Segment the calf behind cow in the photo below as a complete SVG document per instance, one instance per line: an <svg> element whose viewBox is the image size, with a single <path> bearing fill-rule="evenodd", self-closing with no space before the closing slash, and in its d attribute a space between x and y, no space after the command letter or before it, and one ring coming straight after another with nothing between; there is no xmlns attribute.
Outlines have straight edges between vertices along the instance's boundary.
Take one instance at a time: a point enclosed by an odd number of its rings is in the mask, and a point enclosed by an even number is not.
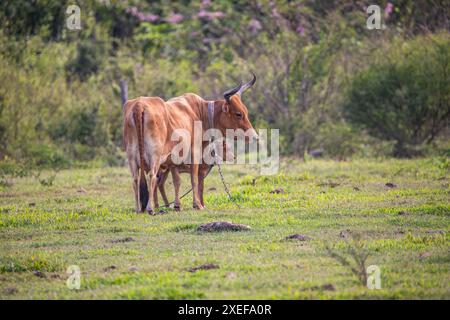
<svg viewBox="0 0 450 320"><path fill-rule="evenodd" d="M173 166L169 168L165 168L158 173L157 185L164 202L165 207L169 207L169 203L165 189L165 184L170 170L172 175L174 188L179 191L180 183L180 173L190 173L190 164L181 164L183 165ZM200 203L205 207L203 194L204 188L204 180L211 170L214 165L203 162L199 166L199 193ZM222 153L217 161L228 160L234 159L234 154L230 146L225 141L219 144L216 140L215 143L215 150L219 150L221 147ZM174 208L177 212L181 209L181 205L178 191L174 201ZM155 207L159 207L157 193L155 188L154 200L155 202ZM210 143L203 143L203 150L205 150Z"/></svg>
<svg viewBox="0 0 450 320"><path fill-rule="evenodd" d="M203 130L217 128L225 137L227 129L241 129L247 132L249 139L257 139L257 135L248 118L248 111L241 99L241 94L255 84L256 78L253 74L253 79L244 85L240 85L224 93L224 99L208 102L196 94L190 93L165 101L158 97L142 97L127 101L124 107L124 122L123 127L124 143L133 180L133 187L135 195L136 211L141 213L145 210L152 215L154 211L154 203L149 195L154 195L157 187L157 175L161 167L172 168L177 165L171 157L172 150L178 142L171 139L175 130L180 129L190 133L190 166L191 182L193 193L193 207L197 209L204 209L199 194L199 163L196 157L194 145L195 141L194 132L194 123L200 120ZM175 186L175 195L178 200L180 186Z"/></svg>

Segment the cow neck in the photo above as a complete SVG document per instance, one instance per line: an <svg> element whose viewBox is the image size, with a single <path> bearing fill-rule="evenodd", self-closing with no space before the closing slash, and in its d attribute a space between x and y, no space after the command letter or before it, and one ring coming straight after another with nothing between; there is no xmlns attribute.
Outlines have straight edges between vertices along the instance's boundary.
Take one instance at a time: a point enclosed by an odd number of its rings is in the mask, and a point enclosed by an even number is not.
<svg viewBox="0 0 450 320"><path fill-rule="evenodd" d="M207 129L215 128L218 115L217 111L219 108L221 101L219 100L211 101L204 101L202 111L202 120L204 128L209 128Z"/></svg>
<svg viewBox="0 0 450 320"><path fill-rule="evenodd" d="M215 127L214 125L214 121L215 105L215 101L208 101L208 120L209 128L211 129Z"/></svg>
<svg viewBox="0 0 450 320"><path fill-rule="evenodd" d="M212 129L216 128L215 126L216 122L217 114L216 110L221 110L223 106L220 101L207 101L207 115L208 129ZM213 149L212 150L212 154L214 158L217 153L215 144L213 143L214 141L214 137L210 137L210 142L214 144L212 144ZM211 169L214 164L209 166Z"/></svg>

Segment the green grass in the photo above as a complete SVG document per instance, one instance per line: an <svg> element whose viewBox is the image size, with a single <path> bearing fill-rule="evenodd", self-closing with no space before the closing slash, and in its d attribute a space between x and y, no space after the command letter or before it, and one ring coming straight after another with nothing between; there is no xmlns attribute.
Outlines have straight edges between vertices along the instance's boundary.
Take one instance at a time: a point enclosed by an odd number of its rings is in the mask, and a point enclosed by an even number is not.
<svg viewBox="0 0 450 320"><path fill-rule="evenodd" d="M438 159L405 160L313 161L305 163L294 159L284 159L278 176L259 176L257 166L224 166L225 177L242 209L238 209L227 199L215 168L206 181L206 202L208 210L192 211L190 196L182 200L183 210L159 216L138 215L133 212L134 202L128 168L83 169L63 171L58 174L52 186L44 187L32 178L17 179L12 186L0 188L0 299L107 299L299 299L354 299L395 299L450 298L449 247L450 206L448 168L443 167ZM370 290L361 284L356 276L329 256L324 247L332 244L339 250L347 245L340 231L360 234L370 254L367 265L376 264L381 268L381 290ZM212 233L196 232L197 225L218 220L226 220L251 226L251 231ZM81 290L69 290L66 285L68 265L78 265L81 270ZM191 273L186 270L207 263L218 264L220 268ZM295 233L307 235L310 241L284 241L285 237ZM188 175L183 176L182 190L188 189ZM269 192L282 187L285 192L276 195ZM395 183L395 188L385 187L386 182ZM325 285L331 285L335 290L327 290Z"/></svg>

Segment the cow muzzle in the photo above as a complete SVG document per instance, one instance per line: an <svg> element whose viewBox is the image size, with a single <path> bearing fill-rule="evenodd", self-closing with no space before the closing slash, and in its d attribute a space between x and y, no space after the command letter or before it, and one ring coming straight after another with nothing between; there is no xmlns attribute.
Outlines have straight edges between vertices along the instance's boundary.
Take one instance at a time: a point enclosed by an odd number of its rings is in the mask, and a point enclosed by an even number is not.
<svg viewBox="0 0 450 320"><path fill-rule="evenodd" d="M248 134L249 142L257 142L259 140L259 136L256 131L253 128L249 130L249 136Z"/></svg>

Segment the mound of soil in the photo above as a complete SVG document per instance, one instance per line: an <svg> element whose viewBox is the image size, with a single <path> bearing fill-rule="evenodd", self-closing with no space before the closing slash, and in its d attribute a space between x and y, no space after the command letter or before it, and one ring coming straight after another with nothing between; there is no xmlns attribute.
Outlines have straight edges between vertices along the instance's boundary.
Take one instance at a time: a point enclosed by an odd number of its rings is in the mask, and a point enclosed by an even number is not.
<svg viewBox="0 0 450 320"><path fill-rule="evenodd" d="M292 240L305 241L310 240L310 237L306 236L307 235L297 234L292 234L294 235L290 235L284 239L287 240Z"/></svg>
<svg viewBox="0 0 450 320"><path fill-rule="evenodd" d="M202 265L188 269L189 272L195 272L201 270L219 269L220 267L218 265L214 264L204 264Z"/></svg>
<svg viewBox="0 0 450 320"><path fill-rule="evenodd" d="M275 189L271 191L270 190L270 194L284 194L285 192L286 191L282 188L278 188L276 189Z"/></svg>
<svg viewBox="0 0 450 320"><path fill-rule="evenodd" d="M201 225L197 228L197 231L206 232L210 232L231 231L239 231L250 230L251 228L252 227L246 225L240 224L235 224L231 222L225 221L219 221L217 222L213 222Z"/></svg>
<svg viewBox="0 0 450 320"><path fill-rule="evenodd" d="M124 238L114 239L109 241L109 242L114 243L121 243L135 241L134 238L130 237L126 237Z"/></svg>
<svg viewBox="0 0 450 320"><path fill-rule="evenodd" d="M390 182L387 182L385 185L386 187L391 188L396 188L397 187L394 183Z"/></svg>

